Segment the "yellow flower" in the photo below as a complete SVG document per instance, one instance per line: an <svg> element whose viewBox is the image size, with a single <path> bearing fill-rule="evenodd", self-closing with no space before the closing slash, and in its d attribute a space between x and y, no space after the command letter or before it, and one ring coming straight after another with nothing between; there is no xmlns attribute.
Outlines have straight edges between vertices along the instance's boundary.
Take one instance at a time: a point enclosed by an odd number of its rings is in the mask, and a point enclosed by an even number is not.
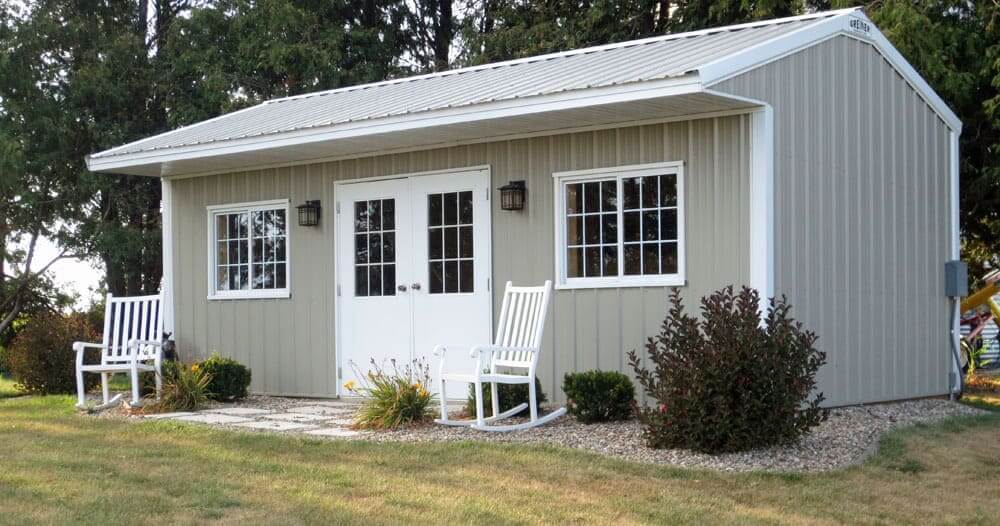
<svg viewBox="0 0 1000 526"><path fill-rule="evenodd" d="M344 384L344 386L348 391L352 391L352 393L355 389L355 382L352 380L350 380Z"/></svg>

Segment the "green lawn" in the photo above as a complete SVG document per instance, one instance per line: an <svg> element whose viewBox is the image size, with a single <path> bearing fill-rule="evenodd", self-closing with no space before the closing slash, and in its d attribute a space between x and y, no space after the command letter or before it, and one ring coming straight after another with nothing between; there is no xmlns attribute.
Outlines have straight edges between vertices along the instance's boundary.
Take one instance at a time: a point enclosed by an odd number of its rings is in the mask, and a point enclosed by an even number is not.
<svg viewBox="0 0 1000 526"><path fill-rule="evenodd" d="M300 523L606 523L611 521L626 523L860 523L993 522L1000 507L1000 413L912 428L887 436L879 455L863 466L823 475L724 474L627 463L579 451L548 447L502 446L469 443L412 445L341 442L220 430L174 422L131 423L85 417L74 413L72 397L19 397L0 401L0 434L4 455L0 471L0 523Z"/></svg>
<svg viewBox="0 0 1000 526"><path fill-rule="evenodd" d="M4 375L0 374L0 399L9 398L22 395L16 388L15 382Z"/></svg>

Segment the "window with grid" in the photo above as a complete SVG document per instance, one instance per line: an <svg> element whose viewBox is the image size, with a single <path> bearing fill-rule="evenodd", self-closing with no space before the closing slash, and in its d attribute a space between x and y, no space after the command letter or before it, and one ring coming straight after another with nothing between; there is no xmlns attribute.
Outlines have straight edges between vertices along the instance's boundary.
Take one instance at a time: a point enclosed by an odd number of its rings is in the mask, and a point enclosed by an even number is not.
<svg viewBox="0 0 1000 526"><path fill-rule="evenodd" d="M254 205L224 208L220 207L211 210L214 244L213 261L214 275L211 281L213 285L213 297L245 297L287 295L289 266L287 248L287 204L273 205Z"/></svg>
<svg viewBox="0 0 1000 526"><path fill-rule="evenodd" d="M557 263L560 273L559 284L566 287L650 285L683 285L683 199L681 162L661 164L555 174L557 185L557 209L561 210L557 227Z"/></svg>
<svg viewBox="0 0 1000 526"><path fill-rule="evenodd" d="M395 212L395 199L381 199L355 202L354 216L355 220L355 295L360 297L369 296L394 296L396 292L396 270L395 249L396 245Z"/></svg>
<svg viewBox="0 0 1000 526"><path fill-rule="evenodd" d="M429 294L466 293L474 293L473 202L473 193L469 191L428 194L428 256Z"/></svg>

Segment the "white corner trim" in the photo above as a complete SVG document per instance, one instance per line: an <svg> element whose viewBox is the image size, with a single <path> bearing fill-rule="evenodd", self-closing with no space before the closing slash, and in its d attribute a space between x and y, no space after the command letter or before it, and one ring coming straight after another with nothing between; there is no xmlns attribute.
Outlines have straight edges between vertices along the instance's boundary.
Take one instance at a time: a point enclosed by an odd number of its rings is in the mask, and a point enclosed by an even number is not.
<svg viewBox="0 0 1000 526"><path fill-rule="evenodd" d="M173 194L173 182L161 178L161 209L162 263L162 294L164 303L163 326L165 332L171 333L176 340L175 328L174 279L173 255L174 247L172 218Z"/></svg>
<svg viewBox="0 0 1000 526"><path fill-rule="evenodd" d="M571 289L621 288L659 286L686 286L686 206L684 161L667 161L663 162L557 172L553 172L554 258L554 288L560 290ZM617 178L619 196L622 188L621 180L625 177L651 175L659 175L665 172L676 174L677 184L677 244L678 266L676 274L630 276L624 274L623 243L623 218L621 206L617 209L618 225L618 276L571 278L567 277L566 266L566 208L564 186L569 183L600 179Z"/></svg>
<svg viewBox="0 0 1000 526"><path fill-rule="evenodd" d="M207 254L206 261L207 299L211 301L220 300L277 299L289 298L292 285L292 268L293 264L292 241L293 219L290 209L290 199L278 199L226 204L210 205L206 206L206 216L207 226L206 230ZM214 216L221 213L265 209L277 209L284 208L286 220L285 243L286 257L285 264L286 274L285 289L269 289L222 291L216 291L216 245L218 237L215 228ZM252 256L248 263L253 267Z"/></svg>
<svg viewBox="0 0 1000 526"><path fill-rule="evenodd" d="M765 104L761 110L751 114L751 141L750 212L749 222L750 244L750 283L765 300L775 297L774 197L774 109L770 106Z"/></svg>
<svg viewBox="0 0 1000 526"><path fill-rule="evenodd" d="M950 131L950 156L949 161L950 181L950 210L951 252L952 258L956 260L960 258L960 170L959 131Z"/></svg>
<svg viewBox="0 0 1000 526"><path fill-rule="evenodd" d="M841 35L856 39L873 45L919 95L952 130L960 132L962 125L960 119L889 41L877 27L860 9L843 10L838 15L809 26L747 48L699 67L699 76L706 89L726 80L784 57L831 38Z"/></svg>

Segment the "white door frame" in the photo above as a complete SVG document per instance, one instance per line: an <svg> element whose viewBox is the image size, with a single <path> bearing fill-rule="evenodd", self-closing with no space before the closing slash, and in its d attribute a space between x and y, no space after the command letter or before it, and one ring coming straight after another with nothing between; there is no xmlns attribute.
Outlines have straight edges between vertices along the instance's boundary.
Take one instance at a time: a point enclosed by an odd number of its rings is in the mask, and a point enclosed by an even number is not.
<svg viewBox="0 0 1000 526"><path fill-rule="evenodd" d="M337 262L343 242L338 234L341 225L340 194L339 189L344 186L396 179L409 179L423 176L486 171L490 189L488 196L490 213L489 226L486 230L487 242L489 253L486 258L487 272L490 277L488 291L490 295L490 300L487 314L489 331L488 340L482 344L492 343L493 331L494 277L492 267L493 258L492 249L493 206L492 191L492 167L488 164L465 167L368 177L334 181L334 193L335 209L332 235L334 235L334 246L332 266L335 278L335 341L336 365L337 363L336 392L338 397L344 397L342 381L343 373L343 350L341 317L343 300L340 269Z"/></svg>

